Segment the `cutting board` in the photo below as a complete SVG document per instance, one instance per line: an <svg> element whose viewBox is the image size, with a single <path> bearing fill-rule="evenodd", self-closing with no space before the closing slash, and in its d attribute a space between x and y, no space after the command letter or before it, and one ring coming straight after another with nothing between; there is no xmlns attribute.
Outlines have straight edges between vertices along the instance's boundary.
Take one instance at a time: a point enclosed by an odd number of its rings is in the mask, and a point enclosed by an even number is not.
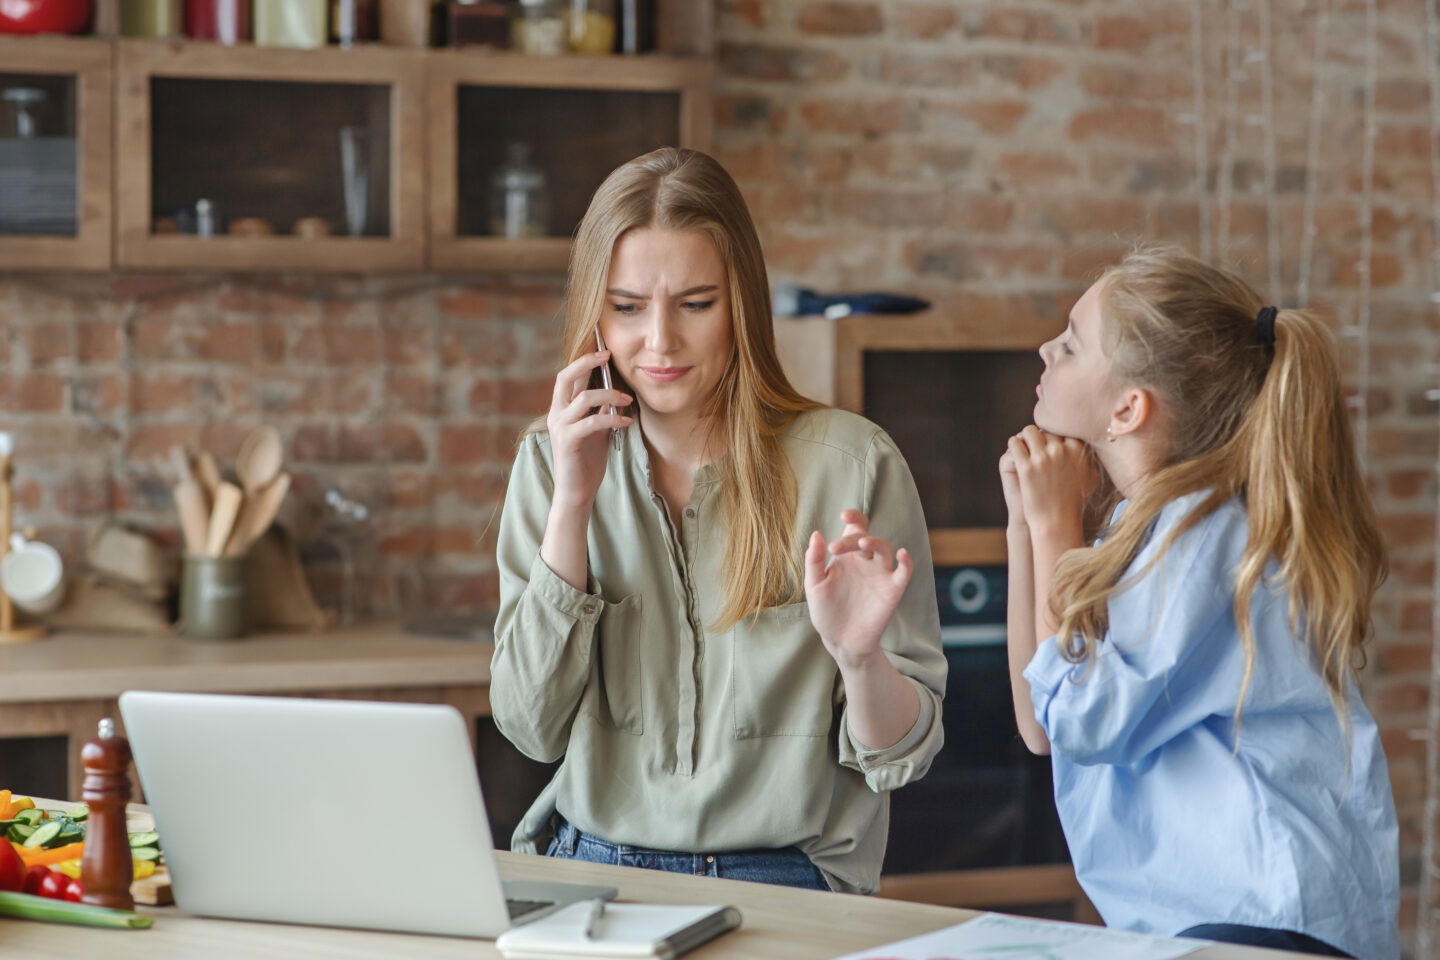
<svg viewBox="0 0 1440 960"><path fill-rule="evenodd" d="M131 886L131 894L137 904L156 906L170 905L174 903L170 877L166 868L162 865L149 877L134 881ZM154 817L144 805L131 804L127 812L127 830L132 833L154 831ZM32 798L38 807L47 810L70 810L81 805L71 802L37 798Z"/></svg>

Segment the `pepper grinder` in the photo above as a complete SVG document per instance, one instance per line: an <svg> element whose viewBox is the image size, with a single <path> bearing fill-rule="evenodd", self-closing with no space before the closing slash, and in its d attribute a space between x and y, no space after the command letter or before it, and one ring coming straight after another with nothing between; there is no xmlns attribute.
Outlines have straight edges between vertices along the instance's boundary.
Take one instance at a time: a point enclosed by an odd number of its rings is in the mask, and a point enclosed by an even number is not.
<svg viewBox="0 0 1440 960"><path fill-rule="evenodd" d="M133 866L127 828L127 805L131 795L129 772L132 754L127 740L116 735L114 720L106 718L99 722L98 738L88 741L82 749L81 758L85 773L82 788L82 798L88 805L89 811L81 868L82 902L129 911L135 905L129 889L133 880Z"/></svg>

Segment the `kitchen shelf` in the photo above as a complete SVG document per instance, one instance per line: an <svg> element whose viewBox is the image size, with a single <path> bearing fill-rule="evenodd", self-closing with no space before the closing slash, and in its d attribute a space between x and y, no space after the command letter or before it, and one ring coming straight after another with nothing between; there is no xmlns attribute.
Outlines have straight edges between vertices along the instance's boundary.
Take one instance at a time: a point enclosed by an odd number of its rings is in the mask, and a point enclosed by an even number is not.
<svg viewBox="0 0 1440 960"><path fill-rule="evenodd" d="M0 188L29 197L46 196L50 210L29 209L35 228L45 233L23 233L31 224L17 224L15 232L6 232L6 204L0 201L0 263L7 269L105 270L111 266L112 191L111 186L111 130L112 46L91 38L0 36L0 91L32 87L46 95L30 112L36 123L33 161L23 165L21 141L13 136L17 113L9 103L0 101L0 130L6 131L0 154L16 165L0 160ZM74 169L68 189L63 181L63 170Z"/></svg>
<svg viewBox="0 0 1440 960"><path fill-rule="evenodd" d="M296 50L169 41L118 41L117 150L117 263L123 267L154 269L301 270L315 271L414 270L424 267L423 92L422 52L389 48ZM369 169L366 228L356 236L348 235L340 137L342 126L368 130L368 146L356 150ZM181 214L203 197L218 211L215 237L157 231L166 218L185 228ZM265 236L225 235L225 224L241 218L264 219L276 233ZM327 221L331 235L310 239L293 234L295 222L309 216Z"/></svg>
<svg viewBox="0 0 1440 960"><path fill-rule="evenodd" d="M0 256L6 269L93 269L283 271L564 270L571 234L595 187L616 165L663 144L710 148L714 0L672 0L655 5L658 52L636 56L540 57L475 48L417 49L368 44L300 50L175 39L0 37L0 86L50 86L73 110L79 217L75 236L0 236ZM490 179L509 140L532 144L547 176L553 215L544 234L515 240L492 236L485 213ZM339 138L342 126L367 131L347 157L363 156L368 175L362 191L353 175L345 192ZM197 236L196 203L209 200L217 235ZM295 235L300 220L329 227L316 239ZM241 218L260 234L230 235L226 225ZM0 131L10 117L0 103ZM366 197L362 227L357 196Z"/></svg>
<svg viewBox="0 0 1440 960"><path fill-rule="evenodd" d="M625 58L533 57L502 53L482 55L453 51L436 51L427 62L427 104L431 123L429 163L429 263L435 270L564 270L569 254L570 238L594 191L609 172L627 160L665 144L709 149L711 64L704 60L657 55ZM550 208L545 235L512 240L490 234L487 209L490 181L510 143L524 143L547 180Z"/></svg>

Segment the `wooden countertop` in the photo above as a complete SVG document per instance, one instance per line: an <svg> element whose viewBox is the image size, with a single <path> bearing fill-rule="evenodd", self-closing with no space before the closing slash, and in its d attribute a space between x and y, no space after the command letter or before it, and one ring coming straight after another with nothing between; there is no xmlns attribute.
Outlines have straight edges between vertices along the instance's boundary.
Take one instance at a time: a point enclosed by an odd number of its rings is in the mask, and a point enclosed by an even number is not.
<svg viewBox="0 0 1440 960"><path fill-rule="evenodd" d="M682 904L722 903L737 906L743 914L742 927L687 955L698 960L822 960L941 929L978 916L973 911L864 897L567 861L503 852L496 854L503 877L607 884L619 887L621 900ZM263 955L268 960L447 958L471 960L500 957L492 941L196 918L181 913L177 908L138 908L157 917L155 927L142 931L119 931L0 919L0 937L7 954L37 960L72 960L76 957L104 957L108 960L249 960ZM1297 955L1253 948L1216 945L1188 955L1196 960L1277 960ZM396 896L403 896L403 878L394 878Z"/></svg>
<svg viewBox="0 0 1440 960"><path fill-rule="evenodd" d="M113 698L129 688L195 692L289 692L377 687L487 685L492 647L486 642L442 640L406 633L395 623L370 623L323 633L264 633L233 641L197 641L170 634L159 636L62 632L35 642L0 646L0 703L102 699Z"/></svg>

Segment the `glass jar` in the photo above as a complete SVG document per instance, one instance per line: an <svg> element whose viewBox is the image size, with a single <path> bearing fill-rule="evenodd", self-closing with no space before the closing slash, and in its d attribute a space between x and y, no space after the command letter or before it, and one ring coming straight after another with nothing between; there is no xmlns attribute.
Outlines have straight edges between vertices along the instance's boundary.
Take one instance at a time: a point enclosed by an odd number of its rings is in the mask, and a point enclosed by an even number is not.
<svg viewBox="0 0 1440 960"><path fill-rule="evenodd" d="M520 52L535 55L557 55L565 53L567 49L566 7L564 0L519 0L511 21L511 47Z"/></svg>
<svg viewBox="0 0 1440 960"><path fill-rule="evenodd" d="M545 175L531 160L531 146L524 143L511 143L506 145L507 161L492 176L490 231L492 235L512 240L546 236L548 231L548 194Z"/></svg>
<svg viewBox="0 0 1440 960"><path fill-rule="evenodd" d="M597 55L611 54L615 51L616 31L616 0L572 0L568 18L568 47L574 53Z"/></svg>
<svg viewBox="0 0 1440 960"><path fill-rule="evenodd" d="M430 44L432 35L432 0L379 0L380 37L383 44L407 47L424 47Z"/></svg>
<svg viewBox="0 0 1440 960"><path fill-rule="evenodd" d="M121 13L121 34L128 37L167 38L180 36L182 23L180 0L122 0L120 7Z"/></svg>
<svg viewBox="0 0 1440 960"><path fill-rule="evenodd" d="M316 48L324 46L327 40L327 0L254 0L254 43L259 46L302 48Z"/></svg>
<svg viewBox="0 0 1440 960"><path fill-rule="evenodd" d="M250 3L246 0L187 0L186 32L189 37L229 45L247 42L251 39L250 24Z"/></svg>
<svg viewBox="0 0 1440 960"><path fill-rule="evenodd" d="M330 10L330 42L346 48L362 42L373 42L379 38L377 0L332 0Z"/></svg>
<svg viewBox="0 0 1440 960"><path fill-rule="evenodd" d="M510 4L496 0L450 0L447 11L448 21L448 43L453 46L475 45L496 49L508 48L510 40Z"/></svg>

